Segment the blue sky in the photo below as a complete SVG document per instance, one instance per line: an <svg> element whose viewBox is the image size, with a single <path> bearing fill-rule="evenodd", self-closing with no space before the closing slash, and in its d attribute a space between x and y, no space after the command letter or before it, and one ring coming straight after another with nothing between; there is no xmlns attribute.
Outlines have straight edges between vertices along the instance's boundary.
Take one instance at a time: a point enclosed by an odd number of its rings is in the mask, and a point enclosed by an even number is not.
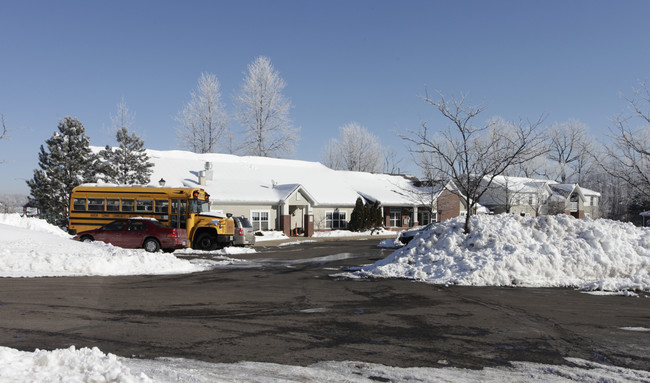
<svg viewBox="0 0 650 383"><path fill-rule="evenodd" d="M291 118L301 129L301 139L293 158L319 162L323 145L338 134L338 127L355 120L379 137L383 145L403 156L402 170L417 172L396 132L418 129L423 120L434 126L446 126L441 117L420 99L426 91L457 95L468 92L472 104L485 104L484 120L498 115L508 119L536 119L544 114L546 125L574 118L584 122L597 139L605 140L611 117L626 110L621 95L631 96L639 81L650 80L650 2L644 1L290 1L111 1L0 1L0 109L10 130L10 138L0 142L0 193L28 193L25 183L37 166L38 147L56 131L58 121L69 115L82 121L93 146L114 144L110 118L122 96L136 116L133 128L151 149L178 149L174 117L183 106L203 71L218 76L227 110L233 111L232 97L240 87L247 66L256 56L266 55L287 84L284 93L293 103Z"/></svg>

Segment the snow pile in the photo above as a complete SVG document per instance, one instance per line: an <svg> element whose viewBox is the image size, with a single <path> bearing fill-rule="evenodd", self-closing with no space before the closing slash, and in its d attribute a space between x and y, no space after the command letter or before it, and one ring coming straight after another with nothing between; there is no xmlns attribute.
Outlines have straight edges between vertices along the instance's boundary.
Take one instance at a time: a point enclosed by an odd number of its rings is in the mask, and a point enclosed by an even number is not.
<svg viewBox="0 0 650 383"><path fill-rule="evenodd" d="M0 347L0 382L122 382L127 383L154 382L144 374L134 375L113 354L105 354L96 348L84 348L77 350L72 346L67 349L49 351L37 350L32 353L20 351L5 347Z"/></svg>
<svg viewBox="0 0 650 383"><path fill-rule="evenodd" d="M558 287L571 286L589 290L650 290L650 229L636 227L631 224L605 220L577 220L570 216L563 215L532 218L504 214L495 216L472 216L472 232L468 235L462 234L464 218L448 220L421 234L408 245L388 257L362 269L354 274L358 276L409 278L437 284L484 285L519 285L533 287Z"/></svg>
<svg viewBox="0 0 650 383"><path fill-rule="evenodd" d="M31 353L0 346L0 382L112 382L116 383L183 382L207 383L220 382L332 382L411 381L432 382L443 381L464 383L477 381L488 382L520 381L587 382L646 382L650 380L650 372L605 365L575 358L566 358L568 365L549 365L527 362L512 362L510 367L497 367L472 370L449 367L441 368L424 367L412 368L402 368L370 363L349 361L335 362L320 362L307 367L253 362L243 362L232 364L214 363L174 358L163 358L152 360L131 359L103 353L97 348L83 348L78 350L73 347L50 351L37 350ZM439 363L442 367L448 363L442 359Z"/></svg>
<svg viewBox="0 0 650 383"><path fill-rule="evenodd" d="M281 231L260 231L262 232L257 232L262 235L260 235L256 234L255 242L261 242L277 240L284 240L290 238Z"/></svg>
<svg viewBox="0 0 650 383"><path fill-rule="evenodd" d="M68 234L63 230L56 226L52 225L41 219L32 217L23 217L18 214L0 214L0 224L12 226L39 232L52 234L52 235L64 238L72 238L72 236Z"/></svg>
<svg viewBox="0 0 650 383"><path fill-rule="evenodd" d="M70 236L58 228L36 218L24 218L16 214L0 214L0 267L0 277L78 276L96 275L100 276L117 275L168 274L200 272L230 261L183 260L166 253L148 253L141 249L124 249L100 242L84 243L72 240Z"/></svg>

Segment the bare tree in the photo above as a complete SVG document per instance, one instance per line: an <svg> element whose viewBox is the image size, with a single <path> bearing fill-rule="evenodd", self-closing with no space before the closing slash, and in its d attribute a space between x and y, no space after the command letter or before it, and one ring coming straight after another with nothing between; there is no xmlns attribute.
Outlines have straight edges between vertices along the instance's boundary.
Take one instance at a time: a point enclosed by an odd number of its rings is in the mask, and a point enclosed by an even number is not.
<svg viewBox="0 0 650 383"><path fill-rule="evenodd" d="M231 140L227 116L221 100L220 85L216 75L208 73L202 73L198 81L197 88L191 92L191 99L177 116L175 120L181 124L176 133L180 141L180 145L196 153L205 153L223 150L231 152L230 141Z"/></svg>
<svg viewBox="0 0 650 383"><path fill-rule="evenodd" d="M130 129L135 121L135 113L130 111L123 96L120 101L117 105L117 112L115 115L111 114L110 117L112 124L112 129L115 133L123 128Z"/></svg>
<svg viewBox="0 0 650 383"><path fill-rule="evenodd" d="M2 127L2 131L0 134L0 140L5 139L7 136L7 130L5 122L5 119L3 114L0 114L0 120Z"/></svg>
<svg viewBox="0 0 650 383"><path fill-rule="evenodd" d="M383 171L388 174L400 174L400 163L402 162L402 158L398 158L397 151L391 150L384 148L384 160Z"/></svg>
<svg viewBox="0 0 650 383"><path fill-rule="evenodd" d="M410 131L408 136L401 137L409 143L409 151L426 155L429 160L421 165L428 167L427 172L437 179L447 179L453 181L459 189L461 198L467 209L464 232L471 232L470 219L480 198L490 187L495 177L501 175L510 167L539 156L542 136L538 131L541 119L532 123L520 121L516 123L507 122L502 119L492 119L480 125L475 125L475 120L484 110L483 106L465 106L465 97L448 99L441 93L438 101L425 97L425 101L436 108L451 124L437 134L431 134L428 125L424 122L418 132Z"/></svg>
<svg viewBox="0 0 650 383"><path fill-rule="evenodd" d="M588 164L590 146L592 141L587 132L587 126L579 121L572 119L568 121L560 124L554 123L549 130L548 135L548 142L549 148L548 159L558 166L558 174L556 180L562 183L566 183L569 178L575 178L580 179L585 168Z"/></svg>
<svg viewBox="0 0 650 383"><path fill-rule="evenodd" d="M339 128L339 138L332 138L324 150L324 159L325 165L333 169L366 172L377 172L381 170L384 150L377 137L371 133L364 127L355 122L351 122Z"/></svg>
<svg viewBox="0 0 650 383"><path fill-rule="evenodd" d="M244 138L241 144L241 151L247 154L268 157L278 157L288 155L294 152L298 137L299 129L293 127L289 118L289 111L292 106L290 101L283 96L282 92L286 84L272 66L269 58L260 56L250 64L239 94L235 98L238 111L237 118L244 128Z"/></svg>
<svg viewBox="0 0 650 383"><path fill-rule="evenodd" d="M641 83L641 87L635 91L635 98L627 99L631 112L626 115L619 115L613 119L614 127L610 130L612 134L612 142L605 147L606 156L598 162L602 169L610 175L627 183L633 191L637 194L650 198L650 91L645 83Z"/></svg>

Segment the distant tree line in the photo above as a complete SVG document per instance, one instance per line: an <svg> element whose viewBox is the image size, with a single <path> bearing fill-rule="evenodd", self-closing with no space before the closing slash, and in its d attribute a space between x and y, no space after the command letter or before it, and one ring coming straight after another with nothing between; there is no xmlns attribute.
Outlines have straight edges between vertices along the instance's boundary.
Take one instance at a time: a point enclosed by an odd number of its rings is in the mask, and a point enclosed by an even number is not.
<svg viewBox="0 0 650 383"><path fill-rule="evenodd" d="M602 193L599 203L600 217L640 222L639 212L650 209L650 92L643 82L633 98L626 98L630 110L614 118L608 143L597 143L584 124L576 120L553 124L546 129L542 128L542 118L532 121L522 120L514 122L506 121L498 117L482 122L478 118L484 110L483 106L468 105L465 96L450 98L440 93L438 98L424 97L424 101L433 106L450 124L445 128L431 128L425 121L418 130L411 130L401 136L422 173L428 181L452 180L459 189L468 211L465 223L465 233L471 232L470 217L479 199L491 187L491 183L498 175L546 178L562 183L576 183Z"/></svg>

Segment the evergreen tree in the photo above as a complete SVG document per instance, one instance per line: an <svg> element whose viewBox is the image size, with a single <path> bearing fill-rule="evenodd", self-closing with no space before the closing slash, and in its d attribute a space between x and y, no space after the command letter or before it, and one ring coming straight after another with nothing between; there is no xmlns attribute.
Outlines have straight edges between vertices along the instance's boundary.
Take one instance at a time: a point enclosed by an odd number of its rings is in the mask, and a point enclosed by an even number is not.
<svg viewBox="0 0 650 383"><path fill-rule="evenodd" d="M349 223L349 227L350 231L358 232L364 230L366 211L363 201L359 196L356 201L355 206L351 214L351 218Z"/></svg>
<svg viewBox="0 0 650 383"><path fill-rule="evenodd" d="M59 224L67 217L70 195L73 188L83 183L96 182L97 156L92 153L89 146L89 139L85 134L85 130L81 122L74 118L66 117L63 121L59 121L58 132L54 132L50 139L46 140L47 150L41 144L39 156L39 169L35 169L33 179L27 181L30 191L30 202L39 208L49 222Z"/></svg>
<svg viewBox="0 0 650 383"><path fill-rule="evenodd" d="M378 201L375 201L370 210L371 223L370 226L371 229L378 229L383 227L384 225L383 219L380 206Z"/></svg>
<svg viewBox="0 0 650 383"><path fill-rule="evenodd" d="M103 162L101 170L104 174L103 178L105 182L124 185L139 184L148 184L153 170L153 164L148 162L149 158L144 147L144 142L134 133L129 134L128 128L122 127L117 132L116 137L119 147L114 149L108 146L98 154Z"/></svg>

